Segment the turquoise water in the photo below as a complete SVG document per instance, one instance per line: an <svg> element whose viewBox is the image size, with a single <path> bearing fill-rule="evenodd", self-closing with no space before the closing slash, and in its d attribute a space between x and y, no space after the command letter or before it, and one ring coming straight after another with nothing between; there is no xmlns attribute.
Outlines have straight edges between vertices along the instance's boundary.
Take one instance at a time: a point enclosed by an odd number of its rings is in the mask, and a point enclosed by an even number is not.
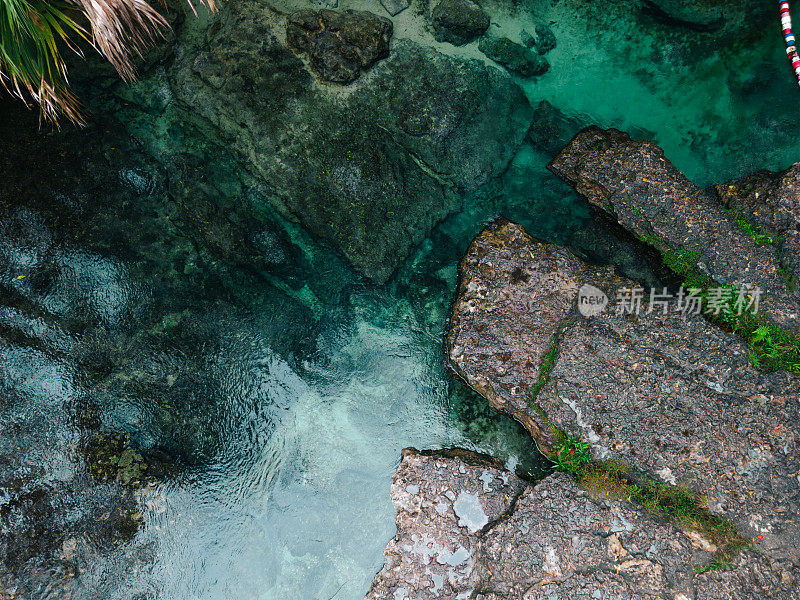
<svg viewBox="0 0 800 600"><path fill-rule="evenodd" d="M362 597L383 561L382 550L394 531L389 485L402 448L466 447L495 455L511 466L537 475L545 466L529 436L448 375L443 363L442 337L456 285L458 260L480 228L500 213L521 223L532 233L645 280L652 275L630 248L594 223L586 206L546 170L554 142L591 123L621 128L659 142L670 159L700 185L720 182L759 168L786 168L798 155L798 93L776 31L766 31L718 50L711 44L697 44L694 33L675 33L608 2L608 9L576 12L570 2L533 2L495 6L494 26L510 36L536 22L551 21L559 44L548 56L551 72L534 81L520 83L534 106L546 100L560 111L546 137L524 144L496 186L464 199L464 207L438 225L383 287L366 282L331 249L279 215L271 214L258 251L270 265L255 273L236 234L210 241L164 197L168 185L144 151L126 145L124 133L104 124L81 134L43 132L10 107L2 119L7 168L32 171L18 183L6 183L0 209L0 337L0 521L6 553L0 584L21 598L279 599L354 599ZM124 436L149 459L164 459L166 474L120 499L118 488L90 476L83 448L96 428ZM205 183L239 199L247 196L233 160L210 150L196 169L211 174ZM147 125L164 132L179 125L138 113L134 123L147 148ZM136 513L136 528L114 520L124 511ZM113 186L96 172L107 156ZM247 224L231 204L231 219L243 229ZM130 125L132 116L121 110L118 117Z"/></svg>

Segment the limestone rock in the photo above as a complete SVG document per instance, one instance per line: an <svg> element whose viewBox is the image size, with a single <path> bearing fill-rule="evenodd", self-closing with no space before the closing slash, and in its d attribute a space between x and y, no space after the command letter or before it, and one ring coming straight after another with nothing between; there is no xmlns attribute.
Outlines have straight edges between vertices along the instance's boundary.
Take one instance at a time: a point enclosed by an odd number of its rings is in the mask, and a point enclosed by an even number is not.
<svg viewBox="0 0 800 600"><path fill-rule="evenodd" d="M771 245L759 245L737 225L736 217L725 208L716 192L697 187L683 175L665 158L662 150L651 141L634 141L624 132L589 127L578 134L572 141L547 167L572 186L592 204L602 209L637 237L655 236L672 248L697 252L699 268L719 284L736 286L749 285L762 289L761 308L768 316L785 328L800 332L800 293L786 283L780 259ZM765 208L763 214L773 211L788 233L781 242L787 249L782 252L788 256L796 255L797 207L797 171L782 180L787 187L782 201L777 195L772 208ZM775 205L786 205L776 213Z"/></svg>
<svg viewBox="0 0 800 600"><path fill-rule="evenodd" d="M525 486L523 481L503 469L496 461L464 451L433 453L427 454L410 448L403 451L403 459L393 479L391 497L397 509L397 535L385 548L386 564L374 581L367 598L374 600L426 597L456 600L460 592L474 588L473 572L475 568L480 532L506 513Z"/></svg>
<svg viewBox="0 0 800 600"><path fill-rule="evenodd" d="M785 269L791 285L796 285L800 279L800 162L779 173L760 171L726 184L717 185L716 190L725 206L735 214L743 216L747 221L774 236L778 243L780 263Z"/></svg>
<svg viewBox="0 0 800 600"><path fill-rule="evenodd" d="M432 19L436 41L447 42L459 46L466 44L483 34L488 28L490 24L490 18L477 3L471 0L441 0L432 11Z"/></svg>
<svg viewBox="0 0 800 600"><path fill-rule="evenodd" d="M392 22L388 18L378 16L366 11L347 10L340 13L329 10L301 10L290 15L286 31L287 43L296 52L308 54L313 71L322 79L332 83L348 84L357 79L362 71L367 69L380 59L385 58L389 55L389 43L393 30Z"/></svg>
<svg viewBox="0 0 800 600"><path fill-rule="evenodd" d="M532 486L483 458L464 451L420 452L407 448L393 481L391 495L397 510L397 536L385 547L386 564L374 581L367 600L453 600L467 598L501 600L520 597L528 600L613 598L623 600L666 598L708 600L719 598L792 600L800 597L793 582L798 575L796 567L773 564L758 554L746 550L735 561L735 571L694 574L695 553L690 539L676 528L623 499L598 499L581 490L566 474L554 474ZM473 518L463 519L463 514L480 515L481 528L470 527Z"/></svg>
<svg viewBox="0 0 800 600"><path fill-rule="evenodd" d="M518 226L501 219L485 229L472 244L460 266L460 282L446 343L450 362L455 372L499 409L519 419L545 448L553 442L545 416L558 428L589 443L596 459L615 459L668 485L683 485L708 496L709 510L734 522L741 533L773 557L797 560L800 544L800 377L784 372L761 375L750 365L749 347L736 336L718 329L699 316L677 312L674 305L634 314L619 314L614 290L637 285L606 270L584 264L563 248L532 239ZM589 284L606 294L611 302L601 314L586 319L576 309L577 288ZM545 385L538 385L543 357L551 350L552 367Z"/></svg>
<svg viewBox="0 0 800 600"><path fill-rule="evenodd" d="M541 362L550 349L553 335L573 314L576 295L583 280L597 279L592 270L563 248L534 241L522 228L500 218L489 226L473 241L459 266L460 281L447 336L447 347L451 366L459 377L489 400L491 404L520 421L540 443L549 446L552 441L547 423L533 407L532 391L537 379Z"/></svg>

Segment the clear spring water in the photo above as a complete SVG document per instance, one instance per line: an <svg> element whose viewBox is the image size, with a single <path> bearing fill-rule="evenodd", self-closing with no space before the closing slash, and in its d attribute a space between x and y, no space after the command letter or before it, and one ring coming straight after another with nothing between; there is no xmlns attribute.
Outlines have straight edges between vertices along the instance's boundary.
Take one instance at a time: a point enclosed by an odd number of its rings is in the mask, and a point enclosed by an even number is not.
<svg viewBox="0 0 800 600"><path fill-rule="evenodd" d="M160 305L157 267L114 253L119 227L155 227L161 214L143 222L128 213L76 244L67 243L33 211L5 211L0 231L3 285L0 402L0 508L6 509L3 535L35 538L55 529L60 562L43 560L47 550L28 542L9 546L25 555L5 565L24 563L22 584L5 572L0 584L24 597L62 597L66 588L74 598L245 599L351 600L362 597L383 561L382 550L394 530L389 484L403 446L429 448L459 446L481 450L534 473L543 466L530 439L515 424L495 413L445 372L441 346L461 253L483 224L500 212L524 224L535 236L575 245L592 227L586 207L546 171L547 154L524 145L504 178L502 195L466 202L464 210L441 223L385 287L366 285L333 255L311 263L319 269L305 276L329 282L329 294L295 292L320 319L307 338L293 313L282 309L277 286L247 279L235 300L202 299L154 326L149 318ZM522 83L533 104L544 98L578 121L622 128L655 138L679 168L701 185L724 180L758 168L783 168L798 158L797 91L776 33L737 48L735 55L703 54L685 57L679 44L661 45L656 31L637 31L635 22L618 14L611 23L588 23L572 17L561 2L532 2L532 13L553 23L559 46L548 55L552 70L534 83ZM75 407L87 398L105 407L104 419L146 445L157 430L151 387L168 391L184 384L192 401L168 409L193 413L176 426L203 448L203 459L135 497L142 521L132 540L110 544L76 532L85 517L101 528L111 517L101 509L111 490L82 475L78 452L80 426ZM110 385L97 386L83 359L98 344L96 330L129 364ZM43 291L19 276L47 265L57 273ZM497 20L508 33L530 25L524 10ZM178 278L202 277L212 266L201 261L184 267ZM147 185L132 180L132 206L148 203ZM158 337L177 320L193 335ZM101 326L72 333L85 312ZM13 507L21 496L29 524ZM319 246L306 245L306 253L325 253Z"/></svg>

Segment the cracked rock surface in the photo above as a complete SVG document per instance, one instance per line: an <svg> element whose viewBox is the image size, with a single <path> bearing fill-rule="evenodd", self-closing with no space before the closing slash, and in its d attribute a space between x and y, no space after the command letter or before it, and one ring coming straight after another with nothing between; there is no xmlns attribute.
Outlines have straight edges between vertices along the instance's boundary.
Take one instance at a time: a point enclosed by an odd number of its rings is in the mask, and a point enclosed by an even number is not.
<svg viewBox="0 0 800 600"><path fill-rule="evenodd" d="M532 487L486 458L464 451L421 452L407 448L392 483L391 496L397 510L397 536L385 547L386 563L367 596L368 600L478 599L483 600L617 599L668 598L676 600L730 598L754 599L779 598L788 600L800 597L794 582L797 573L748 550L739 555L734 571L695 574L696 549L687 535L625 500L597 498L580 489L566 474L553 474Z"/></svg>
<svg viewBox="0 0 800 600"><path fill-rule="evenodd" d="M345 84L355 81L363 70L367 69L380 59L389 56L389 44L393 30L392 22L386 18L377 16L369 12L348 10L340 13L332 10L304 10L293 13L288 20L286 33L288 45L297 52L308 54L312 67L321 79L331 82Z"/></svg>
<svg viewBox="0 0 800 600"><path fill-rule="evenodd" d="M784 371L763 375L751 367L748 348L737 336L723 331L698 316L684 315L673 307L635 314L616 314L615 289L635 286L635 282L617 277L610 269L587 266L563 248L532 239L520 226L501 219L486 228L473 242L460 266L460 283L447 338L449 362L456 373L497 408L519 419L545 449L553 442L544 414L560 429L589 443L595 459L614 459L668 485L682 485L707 496L709 510L735 523L741 534L773 558L796 561L800 551L800 378ZM613 300L598 316L584 317L576 311L578 287L590 284ZM533 399L542 359L555 342L555 358L546 383Z"/></svg>
<svg viewBox="0 0 800 600"><path fill-rule="evenodd" d="M769 244L758 244L737 223L738 214L728 210L715 189L702 189L694 185L666 159L662 150L653 141L633 141L627 134L613 129L605 130L592 126L581 131L549 165L550 170L573 187L592 204L604 210L624 228L638 237L656 236L672 249L681 249L698 253L698 268L721 285L749 285L762 289L761 309L781 326L800 332L800 294L794 285L787 282L786 269L791 269L797 277L798 261L798 192L800 188L797 167L782 175L776 175L771 183L777 189L769 201L759 197L759 220L767 220L774 226L768 228L779 234L778 249ZM747 185L741 182L728 187L732 196L741 196ZM747 201L730 199L729 206L743 208Z"/></svg>
<svg viewBox="0 0 800 600"><path fill-rule="evenodd" d="M781 264L787 269L794 287L800 277L800 163L796 163L785 171L780 172L760 171L728 183L716 186L716 190L725 206L734 213L746 216L750 222L775 236Z"/></svg>

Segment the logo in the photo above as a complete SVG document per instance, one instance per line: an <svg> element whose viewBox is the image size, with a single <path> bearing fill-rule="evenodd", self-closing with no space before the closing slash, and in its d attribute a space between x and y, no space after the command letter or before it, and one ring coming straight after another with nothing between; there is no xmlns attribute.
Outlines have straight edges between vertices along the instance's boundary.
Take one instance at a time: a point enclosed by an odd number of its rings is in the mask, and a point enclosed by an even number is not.
<svg viewBox="0 0 800 600"><path fill-rule="evenodd" d="M578 296L578 309L581 315L588 317L596 316L600 314L609 303L609 299L603 291L591 285L585 284L579 289Z"/></svg>

